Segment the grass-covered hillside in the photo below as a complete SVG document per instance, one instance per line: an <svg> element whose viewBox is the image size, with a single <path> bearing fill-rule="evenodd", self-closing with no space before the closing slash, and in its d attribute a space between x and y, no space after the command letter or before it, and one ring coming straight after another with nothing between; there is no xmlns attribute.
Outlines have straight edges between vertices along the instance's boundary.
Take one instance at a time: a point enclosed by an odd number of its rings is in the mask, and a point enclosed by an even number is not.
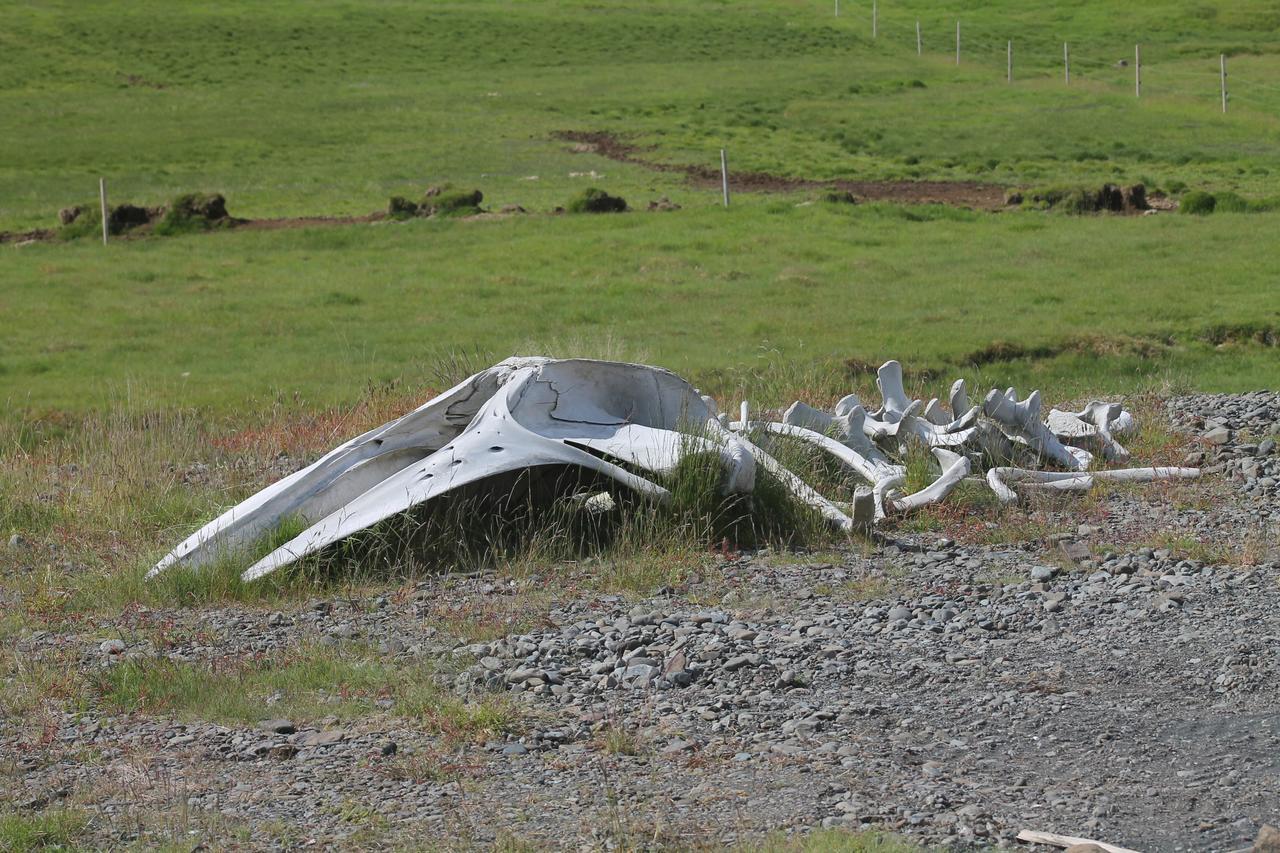
<svg viewBox="0 0 1280 853"><path fill-rule="evenodd" d="M723 146L734 169L801 179L976 181L1004 189L1144 182L1149 190L1235 192L1251 200L1280 195L1280 50L1272 37L1280 12L1266 2L1016 3L879 2L879 38L872 40L870 3L790 2L562 2L182 4L135 2L25 4L1 30L0 231L55 227L59 208L91 200L105 175L112 201L156 206L189 191L225 192L232 215L249 218L357 215L385 209L391 195L419 198L431 184L482 190L487 210L518 203L534 215L491 222L429 221L123 241L104 250L90 239L0 248L0 398L12 412L78 411L146 389L163 404L213 405L228 413L279 394L323 403L351 401L371 382L402 378L425 385L423 365L445 352L613 352L647 357L721 389L727 375L771 361L791 365L896 358L949 374L987 350L1014 360L988 363L996 381L1116 391L1166 378L1206 388L1244 388L1280 382L1273 340L1279 318L1272 214L1118 218L857 207L820 202L817 188L737 196L730 211L720 210L717 188L575 148L557 132L612 132L647 162L715 167ZM544 215L591 185L626 198L634 209L665 195L684 209L606 218ZM1231 109L1220 112L1218 54L1229 54ZM1144 98L1133 97L1133 44L1143 43ZM1072 84L1062 81L1061 42L1071 43ZM955 19L962 22L962 63L954 64ZM1005 82L1007 41L1015 50L1014 83ZM916 20L926 49L915 56Z"/></svg>

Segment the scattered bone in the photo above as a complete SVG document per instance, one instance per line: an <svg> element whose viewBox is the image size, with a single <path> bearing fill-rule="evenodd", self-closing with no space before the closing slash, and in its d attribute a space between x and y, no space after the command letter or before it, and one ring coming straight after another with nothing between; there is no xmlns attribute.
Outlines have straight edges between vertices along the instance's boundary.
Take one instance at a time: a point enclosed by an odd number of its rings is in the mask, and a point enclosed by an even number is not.
<svg viewBox="0 0 1280 853"><path fill-rule="evenodd" d="M1137 851L1099 841L1052 833L1029 830L1023 830L1015 837L1019 840L1035 843L1067 848L1079 846L1091 845L1109 853L1139 853Z"/></svg>
<svg viewBox="0 0 1280 853"><path fill-rule="evenodd" d="M1020 490L1086 490L1097 481L1141 482L1199 477L1195 468L1140 468L1088 471L1094 455L1060 440L1087 442L1115 461L1129 456L1113 435L1134 430L1133 417L1118 404L1093 401L1080 413L1051 410L1048 425L1042 423L1039 391L1018 402L1015 389L991 390L980 407L971 407L963 380L951 386L949 413L936 398L926 404L905 394L900 363L888 361L876 373L882 404L870 414L855 395L846 396L828 413L796 401L777 422L751 418L751 406L742 400L736 423L718 412L715 402L669 371L650 366L590 360L517 357L476 374L404 416L344 443L310 466L275 483L214 519L180 544L148 573L149 578L174 565L203 566L227 551L241 551L290 516L307 521L306 530L245 570L244 580L254 580L406 510L466 486L513 473L534 473L548 465L593 471L646 498L661 501L671 497L665 488L636 471L659 475L673 471L690 454L708 454L720 461L722 493L750 493L759 466L843 532L871 524L891 514L906 514L945 499L983 459L1056 463L1065 472L995 464L985 472L987 482L1002 502L1016 501ZM856 489L851 503L838 503L823 496L748 436L799 440L826 452L871 486ZM893 460L914 439L930 449L940 468L933 483L913 494L901 494L907 469ZM579 501L587 512L609 512L615 503L607 492L595 492Z"/></svg>

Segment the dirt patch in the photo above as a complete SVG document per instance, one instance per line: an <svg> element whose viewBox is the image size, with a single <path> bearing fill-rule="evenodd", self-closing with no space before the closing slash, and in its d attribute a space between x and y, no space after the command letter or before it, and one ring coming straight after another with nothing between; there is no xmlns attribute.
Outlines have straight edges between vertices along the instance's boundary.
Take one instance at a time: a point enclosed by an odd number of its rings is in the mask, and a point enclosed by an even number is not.
<svg viewBox="0 0 1280 853"><path fill-rule="evenodd" d="M1144 358L1154 358L1165 354L1174 344L1173 338L1087 335L1070 337L1052 344L1026 345L1001 340L997 340L957 360L961 364L980 366L1024 359L1033 360L1045 359L1067 354L1075 354L1108 357L1120 355L1135 355Z"/></svg>
<svg viewBox="0 0 1280 853"><path fill-rule="evenodd" d="M845 191L864 201L883 201L912 204L939 204L983 210L997 210L1006 207L1005 190L1000 186L971 182L914 181L875 181L815 180L753 172L731 171L729 176L730 190L742 192L791 192L807 190ZM697 186L720 187L721 179L718 169L699 165L661 163L642 156L642 152L651 150L623 142L610 133L601 131L561 131L554 135L561 140L574 143L570 150L576 153L595 153L615 161L638 165L655 171L685 174Z"/></svg>

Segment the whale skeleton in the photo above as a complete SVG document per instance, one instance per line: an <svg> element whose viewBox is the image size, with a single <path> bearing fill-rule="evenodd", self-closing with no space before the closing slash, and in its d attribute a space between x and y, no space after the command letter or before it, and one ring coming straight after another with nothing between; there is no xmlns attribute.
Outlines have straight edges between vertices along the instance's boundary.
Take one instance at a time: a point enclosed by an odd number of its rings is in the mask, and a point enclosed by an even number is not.
<svg viewBox="0 0 1280 853"><path fill-rule="evenodd" d="M992 390L979 405L971 405L963 379L951 385L948 411L936 397L925 403L906 394L901 364L889 360L876 373L881 405L870 411L854 394L842 398L829 413L797 401L777 421L752 417L745 400L735 422L719 412L714 401L672 372L647 365L580 359L513 357L472 376L401 417L347 441L314 462L231 507L183 540L148 573L149 579L175 566L198 568L229 552L242 552L291 517L306 522L303 531L249 566L241 577L255 580L394 516L465 487L510 489L509 475L557 465L581 469L652 501L667 501L671 494L659 482L691 454L709 455L719 462L721 493L751 493L761 469L839 530L849 531L938 503L988 461L984 479L1002 502L1018 500L1018 490L1086 490L1099 480L1137 482L1198 477L1198 468L1091 469L1095 451L1111 462L1130 458L1115 437L1135 430L1134 417L1119 404L1094 401L1078 413L1053 409L1042 422L1039 391L1020 401L1014 389ZM851 476L867 482L845 502L826 498L768 451L778 441L796 441L834 458ZM904 493L908 468L899 460L913 443L928 448L939 472L933 482L913 493ZM1000 464L1018 458L1066 469L1057 471Z"/></svg>

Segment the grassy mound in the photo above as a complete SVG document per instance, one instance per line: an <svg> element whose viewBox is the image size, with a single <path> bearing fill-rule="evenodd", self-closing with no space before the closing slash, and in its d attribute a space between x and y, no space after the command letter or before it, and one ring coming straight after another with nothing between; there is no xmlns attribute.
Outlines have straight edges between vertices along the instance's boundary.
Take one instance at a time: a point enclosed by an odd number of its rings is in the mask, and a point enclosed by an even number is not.
<svg viewBox="0 0 1280 853"><path fill-rule="evenodd" d="M220 194L188 193L175 198L167 208L163 216L154 228L154 233L164 236L171 236L202 231L231 224L233 220L227 214L225 198Z"/></svg>
<svg viewBox="0 0 1280 853"><path fill-rule="evenodd" d="M1213 213L1258 213L1274 211L1280 209L1280 197L1271 197L1259 199L1248 199L1229 191L1211 193L1203 191L1192 191L1184 195L1180 200L1179 209L1181 213L1192 215L1207 215Z"/></svg>
<svg viewBox="0 0 1280 853"><path fill-rule="evenodd" d="M627 204L623 198L611 195L604 191L597 188L592 187L585 190L569 202L566 209L571 213L595 213L626 212Z"/></svg>
<svg viewBox="0 0 1280 853"><path fill-rule="evenodd" d="M1145 186L1139 183L1128 187L1107 183L1096 189L1085 186L1053 186L1034 189L1023 194L1013 193L1007 199L1010 204L1026 203L1034 209L1052 210L1070 215L1082 215L1105 212L1119 213L1143 211L1148 209Z"/></svg>
<svg viewBox="0 0 1280 853"><path fill-rule="evenodd" d="M478 189L467 191L453 190L447 185L443 187L433 187L427 190L421 202L415 202L403 196L394 196L389 199L387 214L391 219L404 220L417 217L456 217L474 215L484 212L480 206L484 194Z"/></svg>

